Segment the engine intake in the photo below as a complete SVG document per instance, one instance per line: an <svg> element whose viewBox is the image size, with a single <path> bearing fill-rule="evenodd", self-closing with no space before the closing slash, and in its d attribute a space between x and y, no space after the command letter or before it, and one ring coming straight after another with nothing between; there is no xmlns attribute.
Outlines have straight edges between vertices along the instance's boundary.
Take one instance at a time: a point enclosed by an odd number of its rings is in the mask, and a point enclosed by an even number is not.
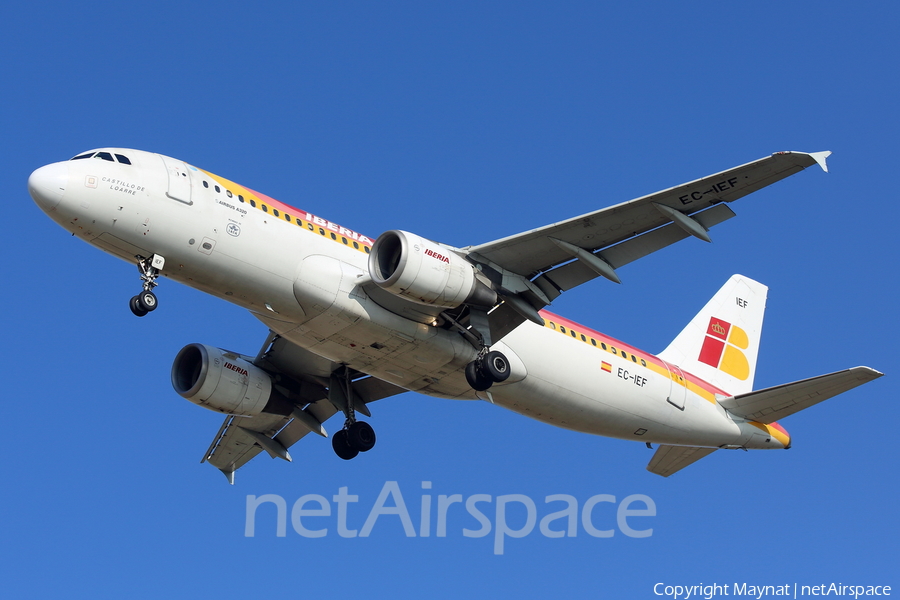
<svg viewBox="0 0 900 600"><path fill-rule="evenodd" d="M482 307L491 307L497 303L497 295L493 290L477 278L474 266L456 254L437 243L405 231L392 230L384 233L374 243L368 261L369 274L376 285L394 294L420 304L454 309L464 303Z"/></svg>
<svg viewBox="0 0 900 600"><path fill-rule="evenodd" d="M178 394L198 405L217 412L242 416L255 416L263 412L283 414L287 400L273 388L271 376L235 354L215 347L194 343L184 347L175 358L171 373L172 385Z"/></svg>

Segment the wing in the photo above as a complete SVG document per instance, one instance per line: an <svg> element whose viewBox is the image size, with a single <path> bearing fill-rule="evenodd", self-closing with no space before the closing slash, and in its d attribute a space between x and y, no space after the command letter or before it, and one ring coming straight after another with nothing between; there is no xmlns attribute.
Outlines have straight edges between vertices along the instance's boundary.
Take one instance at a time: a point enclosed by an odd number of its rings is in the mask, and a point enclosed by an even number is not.
<svg viewBox="0 0 900 600"><path fill-rule="evenodd" d="M512 292L539 308L550 303L562 292L601 275L619 283L615 269L691 235L709 242L708 229L735 215L726 204L816 164L827 170L825 160L830 152L807 153L781 152L744 165L627 202L550 225L487 243L462 249L473 262L480 264L485 272L506 289L505 300ZM519 277L529 281L515 281Z"/></svg>
<svg viewBox="0 0 900 600"><path fill-rule="evenodd" d="M448 251L463 256L477 268L479 280L496 292L499 302L491 308L463 305L451 310L417 303L382 289L370 279L361 283L367 295L376 303L388 310L409 319L424 323L442 320L449 323L478 347L480 341L489 346L528 319L543 326L543 320L538 311L550 304L563 292L600 276L620 283L616 269L690 236L709 241L708 229L736 215L726 204L816 164L827 170L826 159L831 153L826 151L816 153L780 152L744 165L627 202L536 229L483 244L461 248L447 247Z"/></svg>
<svg viewBox="0 0 900 600"><path fill-rule="evenodd" d="M766 424L774 422L802 410L882 376L883 374L868 367L856 367L846 370L743 394L718 401L729 412L740 417Z"/></svg>
<svg viewBox="0 0 900 600"><path fill-rule="evenodd" d="M204 456L202 462L208 462L223 471L230 483L234 483L234 472L264 450L272 457L292 461L288 448L311 432L327 438L327 433L322 424L338 412L334 395L330 393L333 373L340 370L341 366L301 348L271 333L259 355L253 362L272 376L275 387L296 405L291 415L262 414L254 417L227 416ZM356 410L368 415L367 404L379 399L405 392L402 388L375 378L350 372L348 376Z"/></svg>

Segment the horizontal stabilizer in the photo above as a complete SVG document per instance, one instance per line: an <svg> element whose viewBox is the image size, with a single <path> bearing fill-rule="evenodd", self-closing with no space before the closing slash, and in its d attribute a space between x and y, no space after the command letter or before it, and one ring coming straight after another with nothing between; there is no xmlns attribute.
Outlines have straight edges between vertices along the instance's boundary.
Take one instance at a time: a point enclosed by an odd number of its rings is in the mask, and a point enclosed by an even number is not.
<svg viewBox="0 0 900 600"><path fill-rule="evenodd" d="M647 467L647 471L666 477L690 465L715 451L717 448L710 448L683 446L660 445Z"/></svg>
<svg viewBox="0 0 900 600"><path fill-rule="evenodd" d="M855 367L846 370L730 397L719 401L720 405L733 415L766 424L774 422L806 408L882 376L883 374L868 367Z"/></svg>

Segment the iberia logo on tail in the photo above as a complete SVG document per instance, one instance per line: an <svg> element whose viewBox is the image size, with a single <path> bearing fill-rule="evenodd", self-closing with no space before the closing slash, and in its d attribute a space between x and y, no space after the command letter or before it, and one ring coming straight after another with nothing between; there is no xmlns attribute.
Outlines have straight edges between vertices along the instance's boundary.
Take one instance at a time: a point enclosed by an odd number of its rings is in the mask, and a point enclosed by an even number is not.
<svg viewBox="0 0 900 600"><path fill-rule="evenodd" d="M743 351L749 347L749 339L746 332L742 329L716 317L712 317L699 355L698 360L722 371L740 380L746 380L750 374L750 369L748 361Z"/></svg>

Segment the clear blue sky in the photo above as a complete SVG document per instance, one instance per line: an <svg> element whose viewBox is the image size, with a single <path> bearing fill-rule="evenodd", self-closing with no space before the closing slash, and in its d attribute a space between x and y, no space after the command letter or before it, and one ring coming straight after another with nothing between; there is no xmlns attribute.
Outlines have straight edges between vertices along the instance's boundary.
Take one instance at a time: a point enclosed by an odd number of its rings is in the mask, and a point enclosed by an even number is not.
<svg viewBox="0 0 900 600"><path fill-rule="evenodd" d="M889 2L756 2L733 8L718 2L625 4L619 3L189 3L161 2L9 3L3 10L0 113L4 178L9 184L0 254L3 258L4 493L0 495L0 596L13 598L314 596L370 589L376 596L653 598L653 584L741 583L814 585L833 582L898 586L897 381L897 120L900 8ZM622 286L599 280L561 296L552 310L650 351L660 351L730 275L739 272L771 286L756 385L765 387L865 363L888 376L783 421L795 444L789 452L718 452L667 480L644 471L652 453L641 445L558 430L484 403L460 403L406 394L372 406L378 448L348 464L334 457L328 440L306 439L292 449L293 464L260 456L239 472L235 487L200 459L222 420L176 396L169 382L170 363L183 344L202 342L254 355L267 332L249 313L169 281L161 282L159 310L143 320L131 316L126 301L140 288L136 269L73 238L42 214L26 193L31 170L105 144L166 153L371 236L396 227L459 246L484 242L695 179L781 150L832 151L829 175L813 168L734 204L738 217L712 230L713 245L691 239L621 270ZM579 524L577 537L507 539L502 557L493 554L494 537L468 538L461 531L479 527L464 511L452 512L446 538L406 538L398 516L381 516L368 538L342 539L334 517L310 518L310 528L329 527L325 538L276 537L273 506L260 508L255 538L244 536L246 496L277 493L290 505L303 495L357 494L347 525L359 530L387 481L397 481L418 530L421 495L526 495L536 501L539 518L562 507L543 503L545 496L648 495L657 505L650 538L591 538ZM599 504L594 513L598 529L615 526L614 509ZM513 506L507 516L512 527L524 523L525 508Z"/></svg>

